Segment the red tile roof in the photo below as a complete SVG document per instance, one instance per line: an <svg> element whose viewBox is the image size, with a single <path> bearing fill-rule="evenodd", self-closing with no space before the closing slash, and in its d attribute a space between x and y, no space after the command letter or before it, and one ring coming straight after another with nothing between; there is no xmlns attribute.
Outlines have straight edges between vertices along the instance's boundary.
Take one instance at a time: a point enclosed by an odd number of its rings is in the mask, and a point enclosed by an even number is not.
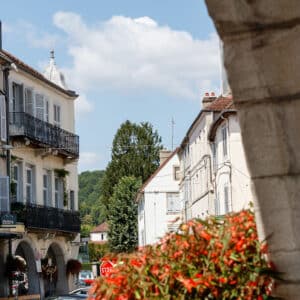
<svg viewBox="0 0 300 300"><path fill-rule="evenodd" d="M73 98L75 98L78 96L75 92L70 90L66 90L62 88L46 78L39 72L34 69L19 59L5 50L2 49L1 52L3 54L11 60L17 65L17 67L28 73L38 79L44 82L52 87L69 96Z"/></svg>
<svg viewBox="0 0 300 300"><path fill-rule="evenodd" d="M105 222L95 227L91 232L92 233L96 233L107 232L108 230L108 224Z"/></svg>
<svg viewBox="0 0 300 300"><path fill-rule="evenodd" d="M205 108L205 110L216 111L221 111L225 109L229 109L233 108L233 101L232 96L224 97L225 96L220 96L209 105Z"/></svg>

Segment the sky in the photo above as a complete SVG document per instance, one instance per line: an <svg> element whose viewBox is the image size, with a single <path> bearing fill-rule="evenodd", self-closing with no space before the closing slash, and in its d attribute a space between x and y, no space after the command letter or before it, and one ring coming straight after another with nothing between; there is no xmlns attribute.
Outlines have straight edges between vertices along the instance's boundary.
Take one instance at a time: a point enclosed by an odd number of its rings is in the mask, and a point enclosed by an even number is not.
<svg viewBox="0 0 300 300"><path fill-rule="evenodd" d="M189 127L201 108L201 100L205 92L220 93L220 66L219 41L213 24L208 14L203 0L88 0L84 1L74 0L47 1L29 0L10 0L2 3L0 17L3 24L3 48L42 73L49 62L50 50L54 48L57 67L64 73L68 87L80 95L75 104L76 116L76 132L80 137L80 148L79 171L105 169L111 155L111 147L114 136L121 124L127 120L138 123L143 122L150 122L162 138L163 146L168 149L172 149L172 118L174 122L173 148L179 146Z"/></svg>

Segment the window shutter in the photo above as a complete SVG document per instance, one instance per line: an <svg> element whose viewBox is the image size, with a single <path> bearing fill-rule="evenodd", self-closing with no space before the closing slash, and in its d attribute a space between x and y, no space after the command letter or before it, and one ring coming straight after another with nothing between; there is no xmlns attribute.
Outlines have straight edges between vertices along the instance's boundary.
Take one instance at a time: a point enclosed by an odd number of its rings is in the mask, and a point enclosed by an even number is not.
<svg viewBox="0 0 300 300"><path fill-rule="evenodd" d="M49 122L49 101L47 97L45 100L45 119L43 119L47 122Z"/></svg>
<svg viewBox="0 0 300 300"><path fill-rule="evenodd" d="M0 211L3 212L7 212L10 210L9 207L9 180L8 176L0 176Z"/></svg>
<svg viewBox="0 0 300 300"><path fill-rule="evenodd" d="M6 122L6 107L5 98L2 94L0 97L0 116L1 122L0 120L1 136L1 140L5 142L7 138L7 134L6 129L7 131Z"/></svg>
<svg viewBox="0 0 300 300"><path fill-rule="evenodd" d="M44 120L44 99L43 95L39 94L37 94L35 95L36 105L36 118L41 119L39 120Z"/></svg>
<svg viewBox="0 0 300 300"><path fill-rule="evenodd" d="M34 115L34 110L33 91L31 89L27 88L25 90L25 112L31 115Z"/></svg>

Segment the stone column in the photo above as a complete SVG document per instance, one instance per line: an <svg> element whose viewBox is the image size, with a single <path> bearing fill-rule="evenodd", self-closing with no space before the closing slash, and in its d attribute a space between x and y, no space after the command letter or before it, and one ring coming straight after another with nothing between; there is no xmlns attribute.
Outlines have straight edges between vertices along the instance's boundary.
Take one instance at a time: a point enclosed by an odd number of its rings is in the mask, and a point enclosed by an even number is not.
<svg viewBox="0 0 300 300"><path fill-rule="evenodd" d="M218 32L224 44L224 57L229 81L233 94L235 104L238 109L243 142L248 164L257 198L259 210L258 216L262 223L259 225L266 236L270 236L269 241L271 259L280 271L284 272L285 281L278 284L275 294L289 300L300 299L300 146L300 0L228 0L224 1L216 0L206 0L209 13L213 19Z"/></svg>

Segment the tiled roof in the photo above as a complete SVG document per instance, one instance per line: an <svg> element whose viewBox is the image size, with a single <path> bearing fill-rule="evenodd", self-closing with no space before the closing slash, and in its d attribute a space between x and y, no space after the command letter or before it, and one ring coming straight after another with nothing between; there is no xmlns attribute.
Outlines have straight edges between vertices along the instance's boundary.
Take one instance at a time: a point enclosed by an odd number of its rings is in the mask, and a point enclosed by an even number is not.
<svg viewBox="0 0 300 300"><path fill-rule="evenodd" d="M193 122L190 126L186 134L181 143L181 148L183 148L186 143L187 143L189 139L188 137L194 126L201 117L203 113L208 112L220 112L226 109L234 109L234 106L231 94L230 96L224 97L225 96L220 96L217 98L212 102L208 106L201 110Z"/></svg>
<svg viewBox="0 0 300 300"><path fill-rule="evenodd" d="M234 108L232 96L224 97L225 96L220 96L209 105L205 108L205 110L216 111L221 111L225 109L232 109Z"/></svg>
<svg viewBox="0 0 300 300"><path fill-rule="evenodd" d="M47 79L40 73L19 59L13 55L6 51L2 49L1 52L7 57L13 61L17 66L19 68L33 76L38 79L44 82L52 87L69 96L74 98L78 96L75 92L70 90L66 90Z"/></svg>
<svg viewBox="0 0 300 300"><path fill-rule="evenodd" d="M159 166L156 170L145 182L140 189L136 198L137 203L138 202L140 197L139 197L144 191L146 187L158 173L171 159L174 155L178 153L179 149L180 148L176 148L170 156Z"/></svg>
<svg viewBox="0 0 300 300"><path fill-rule="evenodd" d="M95 227L91 232L92 233L107 232L108 230L108 224L105 222Z"/></svg>

